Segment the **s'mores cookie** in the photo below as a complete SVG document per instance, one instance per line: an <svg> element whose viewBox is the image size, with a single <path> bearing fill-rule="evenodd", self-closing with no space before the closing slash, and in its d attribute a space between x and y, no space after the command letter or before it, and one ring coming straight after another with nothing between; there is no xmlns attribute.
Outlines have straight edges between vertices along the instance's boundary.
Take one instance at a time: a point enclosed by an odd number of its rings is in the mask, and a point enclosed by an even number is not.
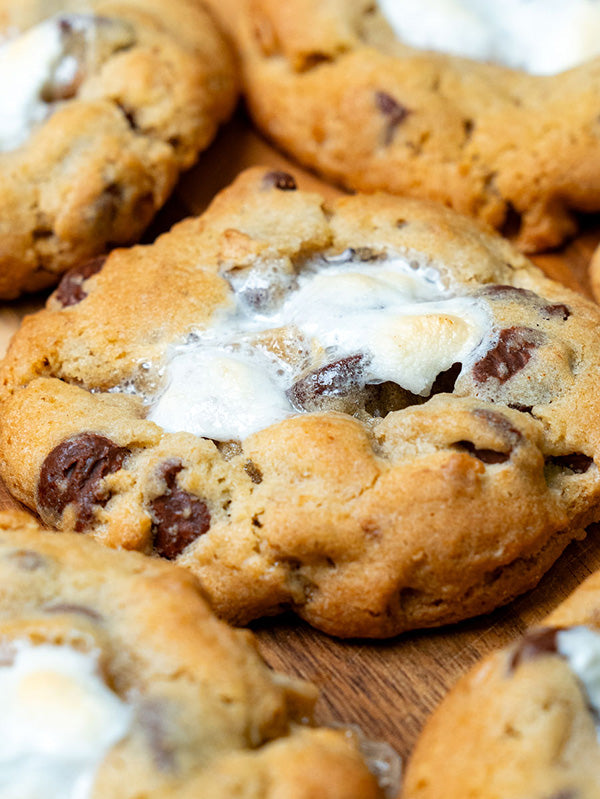
<svg viewBox="0 0 600 799"><path fill-rule="evenodd" d="M534 585L572 539L583 536L585 525L600 518L600 394L600 311L594 304L551 281L501 238L442 207L382 195L345 197L330 203L317 194L298 191L293 176L257 167L241 175L200 218L185 220L151 246L114 251L107 260L67 274L43 311L23 321L0 371L0 470L11 492L51 525L64 530L84 530L108 546L130 548L177 561L200 577L220 615L239 623L290 607L313 625L337 636L390 636L408 629L442 624L488 611Z"/></svg>
<svg viewBox="0 0 600 799"><path fill-rule="evenodd" d="M21 515L0 514L0 695L1 699L0 794L7 799L198 799L249 799L308 799L317 795L334 799L383 799L383 794L350 732L311 727L308 721L316 695L314 686L271 672L258 655L250 634L232 630L213 616L195 580L187 572L137 553L113 552L82 536L52 534Z"/></svg>
<svg viewBox="0 0 600 799"><path fill-rule="evenodd" d="M190 167L232 109L236 92L235 74L229 50L203 6L193 0L75 0L59 3L48 0L0 0L0 298L10 298L55 284L62 272L117 245L135 243L170 193L181 170Z"/></svg>
<svg viewBox="0 0 600 799"><path fill-rule="evenodd" d="M468 799L506 799L511 796L532 799L598 799L600 787L600 574L596 573L584 583L538 627L510 646L486 658L457 684L429 721L418 743L409 767L402 796L406 799Z"/></svg>
<svg viewBox="0 0 600 799"><path fill-rule="evenodd" d="M600 59L600 5L592 0L514 0L497 4L484 0L297 0L209 0L238 50L248 106L256 123L279 146L305 164L346 187L363 191L384 190L438 201L489 223L511 236L524 251L535 251L557 245L576 230L575 211L600 211Z"/></svg>

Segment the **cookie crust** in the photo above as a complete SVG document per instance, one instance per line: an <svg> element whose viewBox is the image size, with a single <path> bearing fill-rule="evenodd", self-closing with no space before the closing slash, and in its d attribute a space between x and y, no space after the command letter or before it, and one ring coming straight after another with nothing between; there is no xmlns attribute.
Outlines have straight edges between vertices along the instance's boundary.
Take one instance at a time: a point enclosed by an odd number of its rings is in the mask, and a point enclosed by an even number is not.
<svg viewBox="0 0 600 799"><path fill-rule="evenodd" d="M11 666L5 653L24 643L34 647L45 645L73 650L98 660L104 681L131 712L127 733L98 766L90 795L97 799L144 796L153 799L206 796L212 799L287 796L302 799L314 796L317 783L322 796L334 798L379 799L383 796L358 749L357 741L346 731L312 727L307 723L317 693L313 686L272 672L259 657L251 634L232 630L215 618L197 582L185 571L135 553L113 552L80 535L57 536L40 529L27 515L2 513L0 517L0 568L3 590L0 606L0 644L4 658L1 667Z"/></svg>
<svg viewBox="0 0 600 799"><path fill-rule="evenodd" d="M328 204L320 196L291 189L268 170L256 168L239 177L201 218L184 221L150 247L115 251L101 269L77 283L79 302L66 305L67 289L52 294L45 310L25 320L2 365L1 472L11 492L53 526L86 530L105 544L173 557L200 577L220 615L239 623L290 607L317 627L338 636L388 637L408 629L451 622L493 609L534 585L572 539L583 536L585 526L599 518L600 481L596 464L600 439L596 385L600 359L599 311L592 303L547 279L507 242L448 210L384 195L347 197ZM375 410L322 403L317 390L317 405L236 442L215 441L185 432L168 432L149 420L142 392L156 392L172 345L210 327L232 303L231 273L277 264L284 270L325 252L334 257L351 249L363 258L391 251L424 271L433 269L452 295L470 297L490 313L486 349L452 376L438 375L428 398L398 389L376 394Z"/></svg>
<svg viewBox="0 0 600 799"><path fill-rule="evenodd" d="M509 796L526 796L534 799L552 797L575 797L591 799L597 796L600 778L597 719L591 710L584 686L555 647L556 631L585 626L597 634L600 602L600 573L589 578L537 628L509 647L488 657L459 681L427 723L409 764L402 795L406 799L427 799L443 795L451 799L470 797L493 799Z"/></svg>
<svg viewBox="0 0 600 799"><path fill-rule="evenodd" d="M598 94L600 82L600 58L564 73L549 77L534 76L497 66L409 48L399 42L374 4L368 0L295 0L284 4L271 0L211 0L211 5L238 51L246 100L255 122L281 148L334 182L360 192L380 190L438 201L480 219L511 236L523 251L532 252L557 246L577 229L574 213L600 210L600 161L598 157Z"/></svg>
<svg viewBox="0 0 600 799"><path fill-rule="evenodd" d="M48 99L50 116L34 126L28 139L19 147L0 153L0 167L3 177L0 196L0 298L8 299L55 284L62 272L117 245L136 242L152 218L167 199L181 171L191 166L232 110L236 95L236 76L230 52L204 7L190 0L140 2L136 0L51 3L34 0L19 3L3 0L0 4L0 31L12 36L54 17L67 38L69 19L99 28L93 45L84 45L75 86L57 87L56 96Z"/></svg>

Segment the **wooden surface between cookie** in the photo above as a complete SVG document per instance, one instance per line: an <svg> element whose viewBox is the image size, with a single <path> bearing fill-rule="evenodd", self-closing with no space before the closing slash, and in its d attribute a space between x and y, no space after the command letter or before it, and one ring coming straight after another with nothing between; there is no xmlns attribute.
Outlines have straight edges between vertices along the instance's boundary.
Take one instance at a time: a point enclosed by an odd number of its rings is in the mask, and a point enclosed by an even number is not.
<svg viewBox="0 0 600 799"><path fill-rule="evenodd" d="M317 720L326 723L332 720L359 725L368 738L387 740L404 758L408 755L426 717L461 674L487 652L506 643L547 614L589 574L600 567L600 524L597 530L590 530L585 541L572 543L563 556L534 591L490 615L445 629L404 635L389 642L338 642L290 617L281 617L254 624L263 656L274 668L312 680L320 687L322 695L317 708ZM200 163L181 180L174 195L146 236L148 242L186 215L201 213L217 191L224 187L246 166L261 164L293 171L301 189L315 189L330 197L342 193L295 166L261 139L250 128L240 114L222 133L215 144L202 157ZM559 253L546 254L533 259L548 275L572 288L590 296L587 268L593 249L600 240L600 218L586 220L586 231ZM0 351L4 350L24 314L37 310L45 302L42 296L0 308ZM0 483L0 510L16 505Z"/></svg>

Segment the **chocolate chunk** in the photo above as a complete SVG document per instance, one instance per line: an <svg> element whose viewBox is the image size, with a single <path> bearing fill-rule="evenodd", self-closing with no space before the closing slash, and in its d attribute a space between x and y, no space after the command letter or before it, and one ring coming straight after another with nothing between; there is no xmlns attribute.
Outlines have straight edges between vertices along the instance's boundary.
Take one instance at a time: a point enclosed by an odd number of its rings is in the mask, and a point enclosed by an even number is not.
<svg viewBox="0 0 600 799"><path fill-rule="evenodd" d="M341 396L364 385L363 373L365 357L361 353L338 360L326 365L308 374L296 382L286 393L291 402L298 408L302 410L312 409L316 399L324 397L334 397Z"/></svg>
<svg viewBox="0 0 600 799"><path fill-rule="evenodd" d="M462 364L458 362L455 363L448 369L438 374L433 384L430 392L430 396L442 393L452 393L454 389L456 381L462 369Z"/></svg>
<svg viewBox="0 0 600 799"><path fill-rule="evenodd" d="M173 744L169 742L167 728L165 722L166 711L165 703L158 700L147 700L140 705L137 714L137 721L144 732L153 756L153 760L160 771L167 772L173 771L175 767L175 750Z"/></svg>
<svg viewBox="0 0 600 799"><path fill-rule="evenodd" d="M292 191L297 189L297 185L293 176L283 171L271 171L264 175L262 183L265 188L269 188L273 187L283 191Z"/></svg>
<svg viewBox="0 0 600 799"><path fill-rule="evenodd" d="M71 613L85 616L94 621L102 621L102 616L98 612L86 606L69 603L58 603L56 604L44 606L44 612L51 614L69 614Z"/></svg>
<svg viewBox="0 0 600 799"><path fill-rule="evenodd" d="M550 318L554 317L561 318L564 322L569 318L571 314L570 309L566 305L562 304L555 304L553 305L546 305L541 309L542 313Z"/></svg>
<svg viewBox="0 0 600 799"><path fill-rule="evenodd" d="M593 463L593 458L590 457L582 453L573 453L561 456L550 456L545 460L551 464L571 471L577 474L581 474L586 473Z"/></svg>
<svg viewBox="0 0 600 799"><path fill-rule="evenodd" d="M130 453L129 449L117 446L113 441L95 433L86 432L62 442L53 449L46 458L42 466L37 491L37 497L40 507L47 511L62 513L67 505L74 504L76 512L75 530L81 531L92 521L95 505L105 505L109 498L109 493L103 483L103 477L119 470Z"/></svg>
<svg viewBox="0 0 600 799"><path fill-rule="evenodd" d="M481 461L486 464L494 464L505 463L510 457L512 450L508 452L501 452L489 449L480 449L476 448L473 442L463 440L452 445L456 448L467 452Z"/></svg>
<svg viewBox="0 0 600 799"><path fill-rule="evenodd" d="M539 296L533 291L510 285L500 284L491 284L484 287L478 294L494 299L521 301L539 301Z"/></svg>
<svg viewBox="0 0 600 799"><path fill-rule="evenodd" d="M519 412L531 414L534 406L517 403L508 403L508 407L515 410L519 411Z"/></svg>
<svg viewBox="0 0 600 799"><path fill-rule="evenodd" d="M538 346L540 339L539 332L529 328L514 326L500 331L498 343L479 361L473 366L473 378L481 384L491 378L496 378L500 383L504 383L525 367L532 355L531 351Z"/></svg>
<svg viewBox="0 0 600 799"><path fill-rule="evenodd" d="M262 471L260 469L252 460L248 460L244 465L244 470L250 478L254 484L260 484L263 479Z"/></svg>
<svg viewBox="0 0 600 799"><path fill-rule="evenodd" d="M389 94L382 91L375 92L375 99L378 110L385 115L388 119L384 140L386 146L390 144L394 136L397 127L404 122L411 112L409 109L404 106Z"/></svg>
<svg viewBox="0 0 600 799"><path fill-rule="evenodd" d="M17 567L25 571L34 571L44 566L45 562L44 558L36 552L30 550L21 549L10 552L7 556L10 560L14 561Z"/></svg>
<svg viewBox="0 0 600 799"><path fill-rule="evenodd" d="M546 654L558 654L557 639L557 634L564 628L544 627L540 627L530 631L524 635L512 654L509 665L510 670L514 671L518 666L524 662L535 659Z"/></svg>
<svg viewBox="0 0 600 799"><path fill-rule="evenodd" d="M211 517L205 502L178 487L176 481L176 476L184 468L179 460L170 460L163 465L163 478L166 484L166 492L151 502L152 528L155 552L164 558L172 560L182 553L187 546L210 529Z"/></svg>
<svg viewBox="0 0 600 799"><path fill-rule="evenodd" d="M107 255L101 255L83 264L68 271L64 274L54 295L64 308L79 303L87 296L87 292L83 288L83 282L93 275L101 271L104 264L107 259Z"/></svg>
<svg viewBox="0 0 600 799"><path fill-rule="evenodd" d="M505 438L513 444L523 437L521 432L512 425L507 418L500 413L487 409L474 409L473 415L482 420L491 427L499 434Z"/></svg>

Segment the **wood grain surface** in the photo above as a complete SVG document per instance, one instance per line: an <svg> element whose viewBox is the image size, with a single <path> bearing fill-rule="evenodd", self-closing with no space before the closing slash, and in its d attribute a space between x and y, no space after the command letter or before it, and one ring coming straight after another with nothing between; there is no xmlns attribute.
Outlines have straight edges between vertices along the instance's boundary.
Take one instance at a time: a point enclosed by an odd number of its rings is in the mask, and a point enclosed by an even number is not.
<svg viewBox="0 0 600 799"><path fill-rule="evenodd" d="M589 574L600 567L600 528L590 530L585 541L573 543L536 589L508 606L489 615L448 628L405 635L389 642L373 643L361 641L341 642L316 632L290 615L254 624L262 654L274 668L313 680L323 691L317 707L317 720L323 722L338 721L360 725L367 737L389 741L403 758L409 753L426 717L460 675L485 653L509 641L548 613ZM245 167L256 163L293 171L301 188L319 190L331 197L342 192L294 165L259 137L240 113L203 156L197 166L183 177L173 197L160 214L145 238L149 242L185 215L201 213L215 193L226 185ZM583 233L559 253L545 254L534 259L550 276L589 296L587 268L593 250L600 241L600 217L583 220ZM45 298L37 296L0 309L0 351L4 350L23 315L41 307ZM0 509L15 505L0 483Z"/></svg>

